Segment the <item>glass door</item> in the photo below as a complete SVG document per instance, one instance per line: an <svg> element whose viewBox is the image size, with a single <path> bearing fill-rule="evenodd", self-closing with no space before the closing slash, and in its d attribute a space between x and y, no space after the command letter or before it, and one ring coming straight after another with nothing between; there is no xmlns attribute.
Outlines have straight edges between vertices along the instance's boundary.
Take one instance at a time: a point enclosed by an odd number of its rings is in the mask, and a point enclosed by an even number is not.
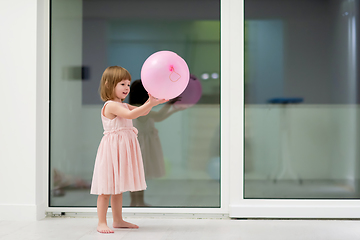
<svg viewBox="0 0 360 240"><path fill-rule="evenodd" d="M142 151L148 188L145 192L124 193L124 207L132 207L131 211L160 212L171 209L182 213L186 207L188 212L224 212L221 193L220 108L220 86L222 79L220 69L220 0L183 1L179 0L164 1L86 0L51 0L51 29L50 148L50 174L49 207L66 211L95 211L97 196L89 194L96 152L103 133L100 113L103 103L100 98L98 91L101 75L107 66L118 65L127 69L132 76L133 81L140 79L140 71L145 59L153 53L162 50L174 51L187 62L191 75L190 81L198 85L198 99L190 105L182 106L177 104L157 106L153 115L159 115L156 119L140 119L132 121L139 131L138 135ZM159 144L148 149L142 139L153 141L159 138ZM165 109L167 114L160 115ZM124 101L129 103L129 98Z"/></svg>
<svg viewBox="0 0 360 240"><path fill-rule="evenodd" d="M232 174L231 181L236 181L230 191L238 191L231 200L230 215L234 217L245 217L350 218L359 216L360 205L359 172L360 163L358 147L359 131L359 71L358 67L359 39L359 0L325 1L310 1L284 0L276 1L244 0L244 16L231 16L237 21L241 21L244 28L242 38L236 40L244 43L244 48L238 52L244 60L244 123L244 156L241 167L238 160L231 159L231 165L239 166L237 172L241 171L241 176ZM241 4L233 2L238 8L242 8Z"/></svg>

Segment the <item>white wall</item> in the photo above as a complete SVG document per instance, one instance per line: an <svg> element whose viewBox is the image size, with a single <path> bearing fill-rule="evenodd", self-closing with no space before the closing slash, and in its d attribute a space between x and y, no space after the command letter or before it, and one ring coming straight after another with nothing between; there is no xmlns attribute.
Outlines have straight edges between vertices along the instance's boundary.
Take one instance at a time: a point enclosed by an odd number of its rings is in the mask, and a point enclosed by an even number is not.
<svg viewBox="0 0 360 240"><path fill-rule="evenodd" d="M45 68L40 66L44 60L46 42L43 37L45 33L42 26L47 23L43 21L44 13L42 9L46 5L45 1L29 0L19 0L15 1L0 1L0 17L1 27L0 50L0 78L1 84L0 93L2 116L0 120L0 220L33 220L43 218L45 214L46 200L46 161L44 157L46 153L43 135L46 135L46 122L41 121L46 114L43 110L46 105L42 98L46 90L43 80L46 75ZM37 41L40 36L41 41Z"/></svg>

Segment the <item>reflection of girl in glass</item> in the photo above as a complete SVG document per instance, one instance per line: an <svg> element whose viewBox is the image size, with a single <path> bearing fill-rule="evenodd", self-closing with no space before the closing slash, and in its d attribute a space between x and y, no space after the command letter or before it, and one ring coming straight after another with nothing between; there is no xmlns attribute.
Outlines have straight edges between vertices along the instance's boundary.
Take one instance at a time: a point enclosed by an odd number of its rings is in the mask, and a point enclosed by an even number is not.
<svg viewBox="0 0 360 240"><path fill-rule="evenodd" d="M174 113L183 109L179 108L171 108L173 104L179 99L175 98L166 103L159 112L151 111L145 116L141 116L133 121L134 126L138 129L138 138L142 154L146 179L160 178L165 176L165 167L163 153L157 129L155 127L155 122L159 122L164 120ZM140 79L135 81L131 85L129 104L139 106L145 103L148 98L148 94L142 84ZM144 202L144 191L130 192L131 200L130 206L150 206Z"/></svg>

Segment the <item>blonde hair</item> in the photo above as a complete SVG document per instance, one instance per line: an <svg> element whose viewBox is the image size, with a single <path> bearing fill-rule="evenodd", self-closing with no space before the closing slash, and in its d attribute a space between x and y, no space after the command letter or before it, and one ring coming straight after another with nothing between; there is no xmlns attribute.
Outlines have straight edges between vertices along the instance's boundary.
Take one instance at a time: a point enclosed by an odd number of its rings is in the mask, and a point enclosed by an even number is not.
<svg viewBox="0 0 360 240"><path fill-rule="evenodd" d="M118 83L124 80L128 80L131 81L131 76L129 72L126 69L119 66L111 66L107 68L106 68L104 72L103 73L100 84L99 91L101 99L105 102L106 101L115 99L115 88Z"/></svg>

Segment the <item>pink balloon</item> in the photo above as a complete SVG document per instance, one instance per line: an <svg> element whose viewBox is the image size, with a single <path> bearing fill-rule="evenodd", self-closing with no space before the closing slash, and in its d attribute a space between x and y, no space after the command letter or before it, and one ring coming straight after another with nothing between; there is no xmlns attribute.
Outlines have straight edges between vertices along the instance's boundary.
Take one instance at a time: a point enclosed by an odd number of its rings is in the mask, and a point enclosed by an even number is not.
<svg viewBox="0 0 360 240"><path fill-rule="evenodd" d="M195 75L191 74L190 73L190 77L189 82L185 90L178 96L182 99L174 103L174 105L181 105L181 107L186 108L190 107L194 105L200 100L202 93L202 88L201 83Z"/></svg>
<svg viewBox="0 0 360 240"><path fill-rule="evenodd" d="M145 89L149 93L153 96L159 99L170 99L174 98L178 96L184 91L188 84L189 80L189 69L185 61L180 56L173 52L169 51L159 51L149 56L145 61L142 67L141 72L141 80Z"/></svg>

